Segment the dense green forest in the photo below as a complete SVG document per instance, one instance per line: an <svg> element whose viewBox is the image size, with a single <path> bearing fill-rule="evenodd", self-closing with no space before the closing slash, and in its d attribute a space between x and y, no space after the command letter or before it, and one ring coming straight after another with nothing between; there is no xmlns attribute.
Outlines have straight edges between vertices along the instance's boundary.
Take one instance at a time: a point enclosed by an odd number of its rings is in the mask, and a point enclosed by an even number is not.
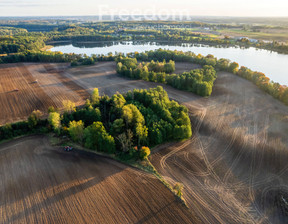
<svg viewBox="0 0 288 224"><path fill-rule="evenodd" d="M52 130L58 135L69 135L73 141L83 145L87 148L101 152L117 154L121 157L128 158L144 159L150 152L149 147L170 141L178 141L192 137L192 132L190 119L188 115L188 109L184 106L170 100L167 93L162 87L158 86L157 88L146 89L142 90L135 89L124 94L117 93L111 97L105 96L99 96L98 89L94 89L90 99L87 100L84 108L76 108L74 103L67 101L63 102L64 112L63 116L52 107L49 108L49 115L48 120L41 120L42 113L39 111L34 111L26 121L10 124L0 127L0 141L21 135L32 133L44 133Z"/></svg>
<svg viewBox="0 0 288 224"><path fill-rule="evenodd" d="M13 35L1 35L0 33L0 54L18 53L23 52L35 51L39 51L46 46L44 40L46 39L40 34L36 34L26 33L24 32L19 34ZM1 29L0 32L1 34Z"/></svg>

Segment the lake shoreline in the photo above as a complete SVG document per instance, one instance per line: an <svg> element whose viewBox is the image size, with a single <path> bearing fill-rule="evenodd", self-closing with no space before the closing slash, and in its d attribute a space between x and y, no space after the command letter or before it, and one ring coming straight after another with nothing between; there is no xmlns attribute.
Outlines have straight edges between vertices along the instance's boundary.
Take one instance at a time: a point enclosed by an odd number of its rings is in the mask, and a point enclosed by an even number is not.
<svg viewBox="0 0 288 224"><path fill-rule="evenodd" d="M283 68L283 64L286 64L288 60L288 55L281 54L267 50L253 47L248 48L238 47L225 47L209 46L201 44L178 43L178 45L174 42L163 42L163 44L158 42L136 41L109 41L87 42L79 42L76 44L70 41L66 42L61 41L61 43L65 43L65 45L54 46L50 51L60 51L64 53L70 53L92 55L92 54L101 55L107 55L110 53L120 52L125 54L133 52L142 52L159 49L160 48L165 49L182 51L186 52L190 51L199 54L206 55L211 54L218 58L225 58L238 63L242 66L250 68L251 70L265 73L269 78L275 82L278 82L284 85L288 85L288 73ZM172 45L164 44L166 43L172 43Z"/></svg>

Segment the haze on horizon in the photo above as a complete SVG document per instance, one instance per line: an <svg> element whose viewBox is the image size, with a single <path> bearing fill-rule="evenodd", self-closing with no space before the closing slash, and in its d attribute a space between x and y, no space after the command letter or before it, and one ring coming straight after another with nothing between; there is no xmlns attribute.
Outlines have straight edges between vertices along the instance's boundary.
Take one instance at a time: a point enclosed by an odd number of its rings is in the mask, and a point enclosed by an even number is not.
<svg viewBox="0 0 288 224"><path fill-rule="evenodd" d="M230 0L205 0L199 1L183 0L177 1L173 0L148 0L144 1L134 0L135 1L127 0L120 1L118 0L107 0L103 1L87 0L83 1L77 0L50 0L49 2L42 0L0 0L0 16L12 17L17 16L95 16L100 14L105 15L109 14L118 15L150 15L154 14L163 15L183 14L197 16L224 16L247 17L284 17L288 16L288 2L281 0L255 0L256 1L246 0L238 1L234 3Z"/></svg>

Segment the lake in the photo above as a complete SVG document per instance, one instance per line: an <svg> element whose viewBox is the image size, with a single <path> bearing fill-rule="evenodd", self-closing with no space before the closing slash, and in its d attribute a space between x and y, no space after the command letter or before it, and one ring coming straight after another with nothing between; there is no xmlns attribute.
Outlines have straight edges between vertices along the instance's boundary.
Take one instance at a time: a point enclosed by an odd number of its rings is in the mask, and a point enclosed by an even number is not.
<svg viewBox="0 0 288 224"><path fill-rule="evenodd" d="M254 48L224 47L213 47L204 45L182 44L168 44L163 43L161 44L153 42L148 43L140 42L131 42L126 42L90 43L70 43L65 45L54 46L50 51L60 51L64 53L71 53L92 55L93 54L102 54L106 55L111 52L113 53L117 52L128 53L137 51L138 52L143 52L151 50L155 50L160 48L164 49L184 51L189 51L203 55L212 54L218 58L227 58L251 69L255 71L263 72L269 78L274 81L284 85L288 85L288 71L285 67L285 64L288 63L288 55L281 54L274 52Z"/></svg>

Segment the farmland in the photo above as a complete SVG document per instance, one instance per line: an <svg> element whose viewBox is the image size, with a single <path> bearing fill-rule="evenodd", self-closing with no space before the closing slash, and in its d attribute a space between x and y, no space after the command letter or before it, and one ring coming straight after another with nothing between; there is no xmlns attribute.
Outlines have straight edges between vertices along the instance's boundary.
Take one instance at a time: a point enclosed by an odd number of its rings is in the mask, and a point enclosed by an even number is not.
<svg viewBox="0 0 288 224"><path fill-rule="evenodd" d="M287 180L283 177L287 176L287 139L285 135L288 129L288 116L287 107L259 89L250 82L229 73L221 72L216 80L212 95L209 99L199 97L187 92L180 91L170 87L164 86L170 97L182 103L189 108L193 123L193 138L183 143L167 144L155 150L152 156L152 162L157 169L169 183L182 182L184 186L184 196L190 207L204 223L253 223L257 222L264 223L274 222L279 223L287 221L286 207L284 201L287 196ZM143 81L128 80L116 75L112 63L102 63L95 66L85 68L68 70L65 74L89 91L93 87L98 87L101 93L111 95L117 91L124 92L134 88L145 88L157 85Z"/></svg>
<svg viewBox="0 0 288 224"><path fill-rule="evenodd" d="M77 105L81 105L88 96L88 93L76 84L68 79L60 75L61 72L66 65L62 64L14 64L10 65L0 65L0 100L1 104L0 125L2 124L9 123L25 119L30 115L33 110L39 110L45 113L50 105L61 109L63 100L73 100Z"/></svg>
<svg viewBox="0 0 288 224"><path fill-rule="evenodd" d="M287 146L288 116L287 107L259 89L250 82L235 75L225 72L220 72L214 86L211 97L203 98L188 92L177 90L169 86L163 85L170 98L174 99L188 107L193 126L193 137L185 142L165 144L154 149L151 157L151 161L158 171L172 187L177 181L184 184L184 197L189 207L189 215L184 208L175 206L167 209L175 211L169 214L162 211L166 214L154 213L147 216L152 218L142 219L149 213L128 215L132 220L125 221L122 215L123 222L155 222L154 215L173 222L172 214L180 213L180 217L185 219L191 215L201 223L284 223L288 221L286 200L288 200L287 165ZM74 218L80 221L89 221L89 212L98 212L99 207L92 211L87 209L92 202L88 201L93 196L92 187L85 188L71 194L71 190L78 189L77 185L81 186L81 182L99 175L103 177L101 184L103 196L101 203L106 207L112 196L103 193L105 181L110 180L103 170L114 169L110 161L104 159L92 161L70 154L67 158L71 162L67 163L66 157L42 139L32 139L25 143L15 141L1 148L1 168L7 175L2 183L10 182L6 179L9 173L15 182L20 178L16 171L23 172L23 168L19 171L19 164L26 169L31 169L24 165L34 160L38 164L33 158L44 157L38 162L48 164L45 172L56 177L33 186L26 182L27 192L12 188L11 182L11 194L0 201L13 200L1 208L6 220L19 220L24 217L33 220L46 217L39 212L38 205L32 206L31 212L23 212L23 207L35 201L52 194L48 186L53 183L52 192L60 188L65 193L60 195L65 199L52 197L52 203L46 200L39 207L48 205L53 209L60 204L71 204L71 210L77 201L83 202L83 211L87 212L83 217L77 212L72 217L62 210L67 220ZM136 80L131 80L123 78L116 74L115 62L102 62L95 65L70 68L55 64L46 67L45 71L52 75L56 69L54 85L66 85L62 83L75 83L75 93L81 100L81 93L92 92L93 88L98 87L101 95L105 93L110 96L117 92L126 92L135 88L140 89L154 87L160 84ZM143 189L137 182L135 171L130 168L126 168L121 172L120 182L123 181L123 190L131 186L133 181L133 189ZM154 191L148 191L152 199L147 199L150 203L140 202L141 206L151 206L156 203L153 199L159 200L164 197L169 201L170 193L160 187L153 187ZM155 181L151 175L141 173L141 179L146 180L152 186ZM111 191L118 195L119 181L111 179L113 186ZM43 141L44 149L32 148L33 141ZM176 69L183 71L191 69L187 64L176 64ZM12 198L27 193L27 202L20 202L24 197L17 200ZM19 206L20 214L13 214L13 210L10 206ZM27 158L16 149L23 145L23 151L27 153ZM41 73L35 72L35 68L31 66L29 71L34 71L34 76L41 77ZM115 206L110 208L113 213L122 206ZM103 209L101 213L94 215L101 217L107 213ZM158 207L151 207L151 211L163 210ZM6 150L7 146L13 149L13 145L17 145L15 150ZM76 163L75 167L82 167L77 170L69 165ZM81 179L84 173L88 175L85 180ZM125 195L135 192L132 188ZM24 158L15 161L11 157ZM114 223L114 214L109 221ZM36 166L35 170L41 170L41 166ZM180 221L174 216L174 223ZM41 191L41 197L35 193ZM60 217L57 213L52 217ZM44 67L43 63L36 66ZM67 87L67 92L73 91ZM38 217L34 214L37 209ZM139 202L139 198L132 203ZM167 201L158 204L164 205ZM64 172L57 173L60 169ZM114 200L116 204L121 202ZM124 185L125 181L130 184Z"/></svg>
<svg viewBox="0 0 288 224"><path fill-rule="evenodd" d="M40 136L31 136L0 145L0 169L1 175L0 188L1 192L0 196L1 202L0 212L1 216L1 223L183 223L192 223L197 221L189 210L183 206L169 190L158 179L153 176L126 166L112 160L97 156L93 156L78 152L68 153L60 147L54 147L50 145L48 138Z"/></svg>

